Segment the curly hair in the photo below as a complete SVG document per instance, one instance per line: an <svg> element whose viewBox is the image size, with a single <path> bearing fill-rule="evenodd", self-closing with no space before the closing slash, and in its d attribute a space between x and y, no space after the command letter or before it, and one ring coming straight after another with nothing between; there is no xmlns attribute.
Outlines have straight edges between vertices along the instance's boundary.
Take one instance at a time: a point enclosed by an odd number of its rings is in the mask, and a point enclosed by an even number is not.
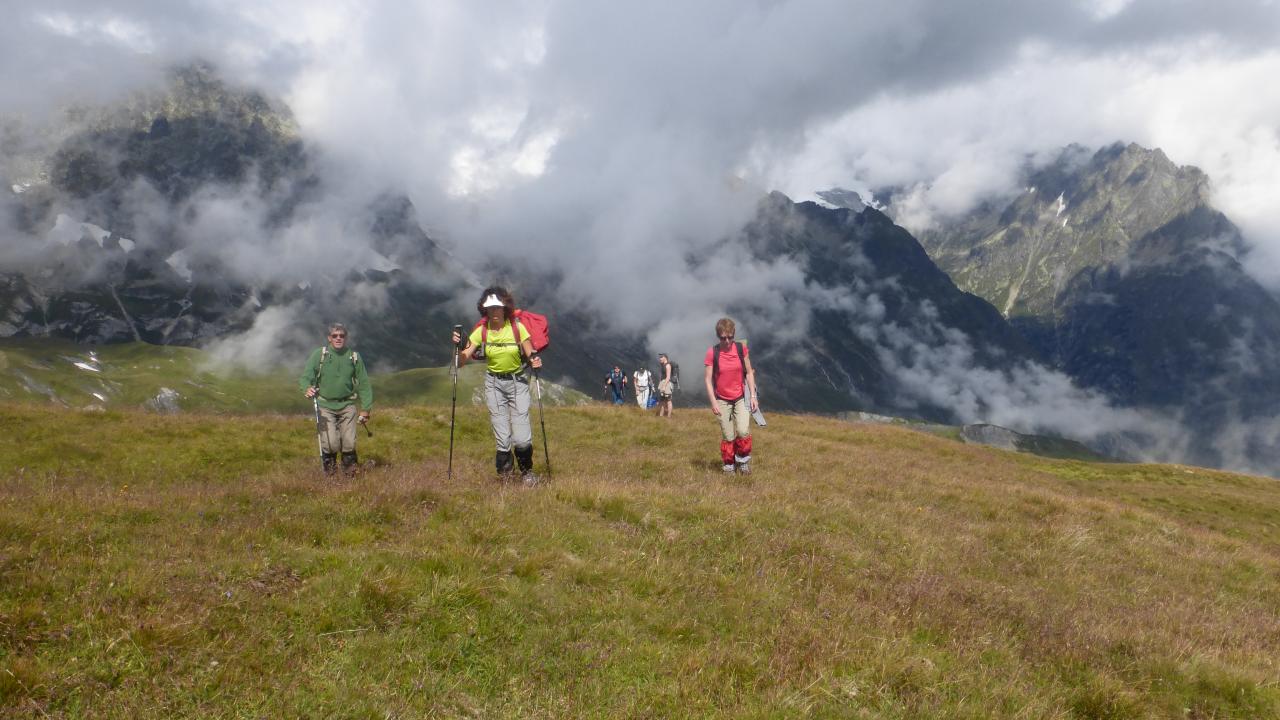
<svg viewBox="0 0 1280 720"><path fill-rule="evenodd" d="M477 311L481 317L487 316L483 306L484 300L491 295L495 295L502 301L505 312L505 318L510 319L514 316L515 306L515 301L512 295L508 290L501 286L492 286L485 289L480 296L476 304Z"/></svg>

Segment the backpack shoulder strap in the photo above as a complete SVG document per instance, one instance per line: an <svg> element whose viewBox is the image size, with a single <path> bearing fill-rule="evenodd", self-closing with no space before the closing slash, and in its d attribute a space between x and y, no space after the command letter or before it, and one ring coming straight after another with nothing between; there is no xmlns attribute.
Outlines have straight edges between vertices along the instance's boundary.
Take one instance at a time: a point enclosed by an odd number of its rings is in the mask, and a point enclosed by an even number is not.
<svg viewBox="0 0 1280 720"><path fill-rule="evenodd" d="M522 343L520 337L520 329L524 328L518 316L519 310L510 319L513 338L519 355L523 359L525 359Z"/></svg>
<svg viewBox="0 0 1280 720"><path fill-rule="evenodd" d="M312 386L318 387L322 373L323 367L327 358L329 353L327 345L320 348L320 356Z"/></svg>
<svg viewBox="0 0 1280 720"><path fill-rule="evenodd" d="M744 382L747 374L746 370L744 354L743 343L739 342L735 342L736 348L740 363L742 373Z"/></svg>
<svg viewBox="0 0 1280 720"><path fill-rule="evenodd" d="M713 366L712 381L713 387L718 383L719 369L719 352L717 346L712 346L711 351L713 358Z"/></svg>

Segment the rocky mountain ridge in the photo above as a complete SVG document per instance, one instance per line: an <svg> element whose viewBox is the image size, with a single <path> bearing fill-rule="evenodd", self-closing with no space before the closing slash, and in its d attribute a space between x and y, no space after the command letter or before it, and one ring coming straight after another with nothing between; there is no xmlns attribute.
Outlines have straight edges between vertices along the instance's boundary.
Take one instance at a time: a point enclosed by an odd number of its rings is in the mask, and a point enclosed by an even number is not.
<svg viewBox="0 0 1280 720"><path fill-rule="evenodd" d="M1223 464L1232 456L1271 458L1269 435L1280 399L1280 303L1246 272L1241 262L1249 246L1237 228L1211 204L1210 180L1197 168L1176 166L1162 152L1131 145L1114 145L1092 153L1074 146L1045 166L1027 169L1024 192L1013 199L988 202L971 213L921 235L921 241L935 261L963 288L994 303L1046 361L1084 386L1101 391L1121 405L1153 409L1179 419L1196 433L1188 458L1204 464Z"/></svg>

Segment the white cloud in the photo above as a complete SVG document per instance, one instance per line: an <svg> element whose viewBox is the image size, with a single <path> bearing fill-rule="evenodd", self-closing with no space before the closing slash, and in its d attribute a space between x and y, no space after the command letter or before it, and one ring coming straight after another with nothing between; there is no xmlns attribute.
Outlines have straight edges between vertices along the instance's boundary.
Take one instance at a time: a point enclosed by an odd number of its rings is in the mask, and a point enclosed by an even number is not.
<svg viewBox="0 0 1280 720"><path fill-rule="evenodd" d="M1273 201L1280 193L1280 95L1258 91L1280 74L1280 50L1241 55L1214 43L1199 42L1142 53L1124 53L1091 58L1048 54L1042 49L1027 49L1000 71L968 83L926 93L884 95L810 131L805 150L782 164L774 182L800 198L836 184L863 192L883 185L908 187L903 223L918 230L929 227L936 216L962 212L984 197L1014 192L1017 172L1025 155L1048 156L1071 142L1098 147L1118 141L1162 148L1175 163L1201 167L1213 181L1214 203L1238 224L1258 250L1247 266L1256 277L1273 287L1280 286L1280 206Z"/></svg>

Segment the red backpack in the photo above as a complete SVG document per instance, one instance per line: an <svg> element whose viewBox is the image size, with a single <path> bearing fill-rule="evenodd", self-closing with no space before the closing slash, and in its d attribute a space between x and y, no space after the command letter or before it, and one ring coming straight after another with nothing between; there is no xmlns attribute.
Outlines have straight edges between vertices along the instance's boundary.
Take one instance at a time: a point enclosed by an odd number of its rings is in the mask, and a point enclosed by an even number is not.
<svg viewBox="0 0 1280 720"><path fill-rule="evenodd" d="M526 310L516 309L513 314L512 321L514 325L522 326L529 334L531 344L535 352L542 352L549 344L549 336L548 321L546 316ZM487 323L483 317L472 329L481 328L481 344L487 343Z"/></svg>

